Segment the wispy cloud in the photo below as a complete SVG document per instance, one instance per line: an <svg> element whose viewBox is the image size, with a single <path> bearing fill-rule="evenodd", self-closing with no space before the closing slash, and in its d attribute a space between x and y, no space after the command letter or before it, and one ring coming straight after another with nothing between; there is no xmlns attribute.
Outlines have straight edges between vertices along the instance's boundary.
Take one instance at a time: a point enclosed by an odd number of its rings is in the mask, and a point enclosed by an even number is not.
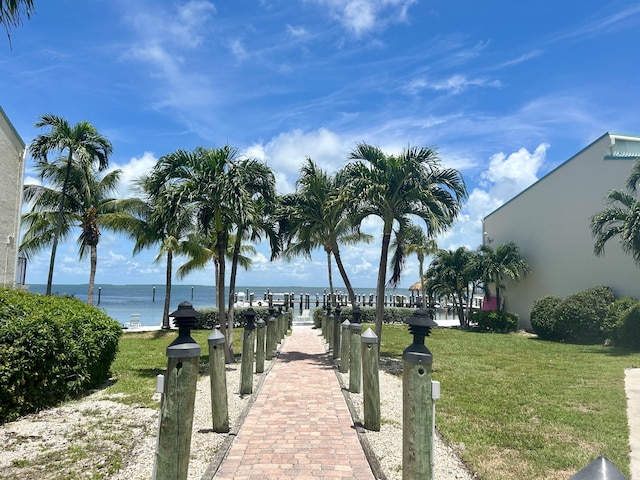
<svg viewBox="0 0 640 480"><path fill-rule="evenodd" d="M454 94L460 93L471 87L484 87L497 88L502 86L501 82L497 79L479 78L468 78L464 75L460 74L456 74L444 79L436 80L431 80L423 78L414 80L407 85L406 90L411 93L414 94L426 89L437 91L443 91Z"/></svg>
<svg viewBox="0 0 640 480"><path fill-rule="evenodd" d="M551 39L550 43L572 39L577 39L595 36L600 34L607 33L623 28L637 28L640 23L640 4L636 4L607 16L603 17L582 25L572 30L561 33Z"/></svg>

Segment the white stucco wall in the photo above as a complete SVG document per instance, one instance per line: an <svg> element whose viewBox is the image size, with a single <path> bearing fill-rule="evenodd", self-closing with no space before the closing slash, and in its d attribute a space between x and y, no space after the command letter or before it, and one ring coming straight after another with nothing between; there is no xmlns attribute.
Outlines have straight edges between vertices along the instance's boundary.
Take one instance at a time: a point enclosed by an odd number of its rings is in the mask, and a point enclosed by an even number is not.
<svg viewBox="0 0 640 480"><path fill-rule="evenodd" d="M596 257L593 253L594 242L590 228L590 218L604 208L604 197L610 189L623 189L635 158L608 159L611 144L617 140L630 140L640 142L640 137L605 134L593 143L523 192L486 217L484 221L485 241L490 240L493 247L513 240L520 246L522 255L531 266L531 273L519 284L508 283L504 292L506 309L519 314L522 328L530 328L530 312L534 301L546 295L565 296L600 284L611 287L618 296L640 297L640 269L629 255L624 254L616 238L606 245L604 257Z"/></svg>
<svg viewBox="0 0 640 480"><path fill-rule="evenodd" d="M14 286L19 242L19 227L24 169L24 157L25 147L24 143L0 107L0 239L0 285L5 286Z"/></svg>

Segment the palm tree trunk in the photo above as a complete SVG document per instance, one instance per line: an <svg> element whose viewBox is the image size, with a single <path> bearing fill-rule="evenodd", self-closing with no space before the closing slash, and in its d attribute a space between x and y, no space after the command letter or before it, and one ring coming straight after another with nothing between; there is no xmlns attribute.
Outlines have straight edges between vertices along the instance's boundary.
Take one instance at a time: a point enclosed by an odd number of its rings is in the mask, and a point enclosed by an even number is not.
<svg viewBox="0 0 640 480"><path fill-rule="evenodd" d="M421 308L427 308L426 301L425 286L423 268L424 261L424 257L423 255L419 255L418 257L419 261L419 273L421 285Z"/></svg>
<svg viewBox="0 0 640 480"><path fill-rule="evenodd" d="M90 274L88 288L88 297L87 301L88 305L94 305L94 286L95 278L97 263L97 246L91 244L90 251Z"/></svg>
<svg viewBox="0 0 640 480"><path fill-rule="evenodd" d="M225 362L229 364L234 362L234 358L232 352L232 346L233 338L229 336L229 331L227 328L227 320L225 304L225 294L224 290L225 280L225 256L226 244L224 236L224 232L218 231L216 235L217 236L216 247L218 257L217 302L219 313L219 319L221 332L225 337Z"/></svg>
<svg viewBox="0 0 640 480"><path fill-rule="evenodd" d="M169 315L170 303L172 280L172 261L173 253L171 249L167 249L167 262L166 273L165 286L166 284L165 292L165 296L163 313L162 322L162 329L170 329Z"/></svg>
<svg viewBox="0 0 640 480"><path fill-rule="evenodd" d="M61 231L62 221L64 209L64 202L65 198L70 174L73 151L70 148L67 165L61 196L60 205L57 217L57 223L52 245L49 270L46 291L46 295L51 295L54 266L59 236Z"/></svg>
<svg viewBox="0 0 640 480"><path fill-rule="evenodd" d="M333 251L334 257L340 273L343 280L349 296L349 300L352 308L356 306L356 300L354 291L352 286L348 278L347 273L341 260L339 250L336 245Z"/></svg>
<svg viewBox="0 0 640 480"><path fill-rule="evenodd" d="M385 220L384 228L383 232L381 254L378 275L376 291L377 296L376 301L376 333L380 345L382 341L382 329L384 314L384 302L385 282L389 247L391 239L392 220Z"/></svg>
<svg viewBox="0 0 640 480"><path fill-rule="evenodd" d="M335 300L333 284L332 276L331 259L331 250L329 249L325 249L327 255L327 259L328 277L330 293L329 306L334 307L335 305Z"/></svg>
<svg viewBox="0 0 640 480"><path fill-rule="evenodd" d="M233 333L235 313L234 311L235 289L239 254L241 245L241 235L239 230L238 232L234 246L231 269L229 293L229 311L228 316L230 320L229 325L230 337L233 338ZM229 346L231 358L235 358L233 352L233 342Z"/></svg>

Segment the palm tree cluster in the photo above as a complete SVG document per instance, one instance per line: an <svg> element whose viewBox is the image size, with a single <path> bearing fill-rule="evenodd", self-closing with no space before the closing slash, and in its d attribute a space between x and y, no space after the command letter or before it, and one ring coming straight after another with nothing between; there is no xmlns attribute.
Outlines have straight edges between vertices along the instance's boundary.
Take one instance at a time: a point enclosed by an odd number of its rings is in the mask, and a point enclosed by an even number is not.
<svg viewBox="0 0 640 480"><path fill-rule="evenodd" d="M530 272L530 268L527 262L521 257L519 246L514 242L509 242L498 246L495 250L487 244L480 245L475 251L462 246L454 250L437 250L431 263L425 275L430 296L447 297L452 299L453 307L463 327L469 327L469 316L474 292L482 287L486 299L492 294L491 286L495 293L497 309L502 310L502 303L500 293L505 287L505 278L517 283Z"/></svg>
<svg viewBox="0 0 640 480"><path fill-rule="evenodd" d="M31 255L48 245L52 247L47 293L50 294L57 243L77 229L80 258L90 253L89 304L93 301L93 286L97 262L97 248L102 228L124 233L135 241L133 255L147 248L158 248L157 263L166 259L166 293L162 327L169 328L169 308L174 259L185 259L174 274L180 278L213 264L221 330L226 339L226 360L232 361L233 300L238 267L250 268L255 242L269 242L272 258L290 260L298 256L310 258L314 250L322 249L326 255L331 298L334 300L332 266L334 260L354 307L356 299L339 247L372 241L372 236L361 232L361 223L370 215L382 219L383 235L377 287L376 328L380 337L389 250L393 249L390 285L398 285L408 253L418 255L422 278L424 258L437 250L434 238L452 225L467 195L464 181L457 170L442 167L434 149L409 147L397 155L387 155L377 147L361 143L352 151L346 166L331 175L308 157L302 165L294 193L276 195L274 172L266 163L241 155L233 147L211 148L199 147L191 151L179 149L161 157L149 173L135 180L140 196L129 199L116 199L111 196L118 186L120 170L105 173L112 150L110 142L86 121L73 126L62 118L46 114L35 126L49 129L33 141L30 147L42 185L25 185L25 198L32 209L22 217L25 233L20 250ZM225 299L225 280L229 279L229 298ZM414 220L422 220L425 230L414 224Z"/></svg>

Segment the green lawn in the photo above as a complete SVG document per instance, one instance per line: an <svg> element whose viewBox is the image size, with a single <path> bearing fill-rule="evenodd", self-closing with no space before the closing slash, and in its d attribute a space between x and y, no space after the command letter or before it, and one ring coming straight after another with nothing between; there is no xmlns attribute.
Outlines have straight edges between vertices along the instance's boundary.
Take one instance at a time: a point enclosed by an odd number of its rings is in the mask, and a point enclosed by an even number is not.
<svg viewBox="0 0 640 480"><path fill-rule="evenodd" d="M462 457L483 480L504 479L566 479L599 455L606 455L625 475L629 477L628 432L624 386L624 368L640 366L640 354L609 347L568 345L542 341L519 334L508 335L466 332L454 329L437 329L425 341L434 356L433 379L441 382L442 396L437 405L437 427L452 445L464 444ZM125 334L121 340L119 354L112 368L116 380L107 393L125 393L127 401L152 406L150 398L155 386L155 376L166 368L165 349L176 336L175 332L152 332L141 334ZM381 355L399 358L412 339L405 325L384 325ZM193 337L202 347L202 363L208 362L207 331L193 331ZM236 354L240 352L239 334L236 330Z"/></svg>
<svg viewBox="0 0 640 480"><path fill-rule="evenodd" d="M566 479L599 455L606 455L628 478L629 474L628 431L624 385L624 368L640 366L640 354L609 347L570 345L541 341L519 333L510 335L467 332L454 329L435 329L425 342L434 356L433 379L441 382L442 397L437 406L437 426L451 444L464 444L463 457L482 479ZM390 325L383 328L382 355L399 358L411 339L406 326Z"/></svg>

